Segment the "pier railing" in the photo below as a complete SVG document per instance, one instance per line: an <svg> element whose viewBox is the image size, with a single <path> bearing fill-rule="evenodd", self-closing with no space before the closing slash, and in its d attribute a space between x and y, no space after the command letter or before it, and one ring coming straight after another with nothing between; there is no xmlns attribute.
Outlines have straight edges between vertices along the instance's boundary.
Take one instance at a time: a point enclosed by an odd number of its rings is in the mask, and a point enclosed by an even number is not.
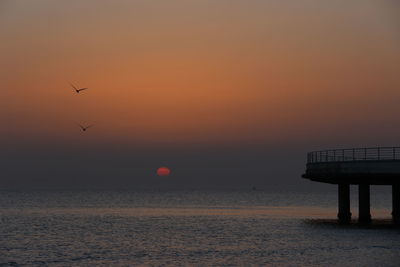
<svg viewBox="0 0 400 267"><path fill-rule="evenodd" d="M313 163L336 162L359 161L369 161L392 160L400 160L400 147L372 147L370 148L361 148L341 149L337 149L318 151L309 152L307 155L307 163Z"/></svg>

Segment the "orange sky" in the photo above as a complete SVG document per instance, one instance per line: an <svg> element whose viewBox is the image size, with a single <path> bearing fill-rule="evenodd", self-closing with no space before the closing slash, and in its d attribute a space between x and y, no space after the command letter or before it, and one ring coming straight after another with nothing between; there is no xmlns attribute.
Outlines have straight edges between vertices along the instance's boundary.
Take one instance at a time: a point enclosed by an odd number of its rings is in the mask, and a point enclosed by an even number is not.
<svg viewBox="0 0 400 267"><path fill-rule="evenodd" d="M398 140L400 133L400 36L399 5L394 1L355 0L351 1L236 1L147 1L17 1L0 1L0 114L2 142L21 139L34 141L46 139L64 143L75 142L83 139L75 123L92 123L96 125L90 132L92 142L145 143L222 143L235 141L272 143L302 140L341 140L348 143L358 138L371 143L379 138L383 142ZM79 95L75 94L68 85L69 81L91 89Z"/></svg>

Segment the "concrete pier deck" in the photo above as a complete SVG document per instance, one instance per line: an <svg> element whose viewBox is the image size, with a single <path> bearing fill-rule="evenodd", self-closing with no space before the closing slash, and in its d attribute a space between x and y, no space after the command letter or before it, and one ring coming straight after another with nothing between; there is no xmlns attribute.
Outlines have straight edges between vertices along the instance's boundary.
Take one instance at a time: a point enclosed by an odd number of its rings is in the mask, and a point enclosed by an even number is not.
<svg viewBox="0 0 400 267"><path fill-rule="evenodd" d="M394 222L400 223L400 147L375 147L373 148L362 148L340 149L328 150L309 152L307 158L306 172L301 177L314 181L338 185L338 219L342 222L348 222L351 220L350 204L350 185L358 185L359 209L359 221L364 223L371 222L370 207L370 185L392 185L392 216Z"/></svg>

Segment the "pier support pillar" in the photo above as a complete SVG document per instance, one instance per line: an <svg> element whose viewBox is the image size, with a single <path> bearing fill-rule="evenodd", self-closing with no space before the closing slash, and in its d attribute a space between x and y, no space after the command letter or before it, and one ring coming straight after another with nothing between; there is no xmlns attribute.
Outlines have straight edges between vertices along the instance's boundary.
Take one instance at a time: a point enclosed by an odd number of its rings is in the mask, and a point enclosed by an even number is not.
<svg viewBox="0 0 400 267"><path fill-rule="evenodd" d="M359 184L358 186L359 206L359 222L366 223L367 223L371 222L370 205L370 185L368 184Z"/></svg>
<svg viewBox="0 0 400 267"><path fill-rule="evenodd" d="M394 222L396 223L400 223L400 184L393 184L392 187L392 217Z"/></svg>
<svg viewBox="0 0 400 267"><path fill-rule="evenodd" d="M350 185L348 184L339 184L338 187L338 218L341 223L348 223L351 221L350 202Z"/></svg>

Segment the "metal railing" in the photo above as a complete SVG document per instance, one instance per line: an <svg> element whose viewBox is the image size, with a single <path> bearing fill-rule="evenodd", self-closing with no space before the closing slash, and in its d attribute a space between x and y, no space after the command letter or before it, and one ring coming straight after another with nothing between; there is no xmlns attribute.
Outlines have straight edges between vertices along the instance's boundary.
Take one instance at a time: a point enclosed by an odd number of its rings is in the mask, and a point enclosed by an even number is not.
<svg viewBox="0 0 400 267"><path fill-rule="evenodd" d="M336 149L319 151L309 152L307 155L307 163L337 162L356 161L369 161L392 160L400 160L400 147L373 147L369 148L362 148L340 149Z"/></svg>

